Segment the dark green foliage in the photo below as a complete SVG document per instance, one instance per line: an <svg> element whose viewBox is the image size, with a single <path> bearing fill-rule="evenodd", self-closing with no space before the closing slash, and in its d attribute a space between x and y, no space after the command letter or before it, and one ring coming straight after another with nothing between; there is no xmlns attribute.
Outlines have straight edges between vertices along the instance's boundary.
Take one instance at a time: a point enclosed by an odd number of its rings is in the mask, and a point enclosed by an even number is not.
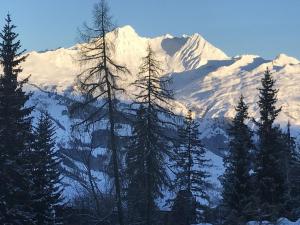
<svg viewBox="0 0 300 225"><path fill-rule="evenodd" d="M180 190L177 195L174 201L171 212L171 219L170 224L175 225L185 225L196 224L197 218L197 204L196 200L194 196L191 191L185 190Z"/></svg>
<svg viewBox="0 0 300 225"><path fill-rule="evenodd" d="M259 122L256 122L258 129L257 133L259 138L257 156L255 168L255 171L257 183L257 196L259 200L259 205L260 213L259 217L273 221L280 217L279 216L283 209L284 191L284 174L282 168L282 151L281 132L279 128L273 125L275 120L281 110L276 108L277 96L278 90L274 88L275 82L273 78L272 78L269 70L267 69L261 81L262 86L259 90L259 102L258 102L260 114L260 118Z"/></svg>
<svg viewBox="0 0 300 225"><path fill-rule="evenodd" d="M34 186L34 190L36 201L33 206L36 213L35 219L38 224L48 225L59 224L61 218L57 218L55 210L56 207L61 204L62 198L62 189L60 183L60 176L59 165L60 161L57 157L55 150L55 128L47 112L40 116L35 132L35 139L33 151L32 164L33 164L32 171Z"/></svg>
<svg viewBox="0 0 300 225"><path fill-rule="evenodd" d="M240 100L236 109L236 113L229 131L230 138L228 154L224 158L225 173L222 178L223 190L222 195L223 199L222 206L224 209L225 224L245 224L250 219L251 211L251 198L252 192L251 177L250 173L251 165L250 152L253 148L252 139L251 141L252 134L246 123L247 118L248 120L248 108L244 101L243 95Z"/></svg>
<svg viewBox="0 0 300 225"><path fill-rule="evenodd" d="M100 207L98 211L95 204L94 196L84 190L81 192L77 194L79 195L74 196L70 203L69 201L68 207L65 207L57 212L60 216L63 212L64 215L61 216L64 225L70 224L71 225L107 225L118 224L117 221L118 218L116 210L112 210L115 206L115 199L113 195L105 195L99 194L99 205Z"/></svg>
<svg viewBox="0 0 300 225"><path fill-rule="evenodd" d="M126 165L127 163L126 171L128 183L127 195L128 209L128 217L129 223L135 223L144 224L146 223L147 207L147 194L146 190L147 182L147 174L145 160L146 162L147 153L146 151L147 147L147 140L143 137L147 137L147 131L144 127L147 121L145 110L141 107L137 112L136 122L134 124L132 136L131 140L126 157ZM154 197L151 192L150 200L151 209L155 209Z"/></svg>
<svg viewBox="0 0 300 225"><path fill-rule="evenodd" d="M167 158L170 153L169 139L165 133L166 129L169 125L170 117L174 116L170 109L170 99L172 99L172 92L168 89L169 79L160 79L161 70L159 61L155 60L155 54L149 45L147 51L147 55L142 60L142 64L140 67L139 79L133 84L138 88L139 92L136 96L135 104L138 111L138 117L134 129L132 141L132 146L129 150L127 159L129 184L128 189L129 198L130 202L129 206L137 209L138 204L142 204L141 208L135 213L138 214L139 220L148 225L155 223L156 217L155 213L156 207L154 200L158 197L162 197L162 187L169 185L170 181L167 173L166 162ZM139 196L136 204L131 198L131 193L135 193L136 189Z"/></svg>
<svg viewBox="0 0 300 225"><path fill-rule="evenodd" d="M175 189L180 191L185 191L192 194L194 198L201 199L201 202L206 202L206 205L208 205L209 199L207 192L211 184L206 180L209 176L207 171L210 167L209 160L205 159L205 150L199 138L200 134L199 129L199 125L192 117L192 113L190 110L184 120L184 124L180 127L179 131L179 145L176 149L176 163L174 168L177 172L175 182L174 180ZM202 209L205 208L205 204L196 201L197 203L198 219L202 219L201 214Z"/></svg>
<svg viewBox="0 0 300 225"><path fill-rule="evenodd" d="M31 153L31 144L33 140L31 129L31 116L32 108L24 106L30 97L21 89L27 80L21 81L17 81L18 75L22 70L19 64L25 61L26 56L21 56L25 51L20 51L21 47L19 39L17 41L18 35L14 31L15 27L11 22L9 14L6 19L6 23L0 35L2 40L0 44L0 62L3 69L3 74L0 78L0 185L0 224L34 224L32 220L34 215L32 208L33 197L32 188L33 183L30 175L31 167L30 163Z"/></svg>
<svg viewBox="0 0 300 225"><path fill-rule="evenodd" d="M285 197L284 205L285 209L284 216L292 220L297 220L300 216L300 162L299 153L296 151L297 149L295 141L295 138L291 136L290 129L290 123L288 123L286 133L282 133L282 141L284 149L282 156L283 162L284 162L283 167L284 174L285 178L285 184L284 188L285 190L285 194L284 199Z"/></svg>

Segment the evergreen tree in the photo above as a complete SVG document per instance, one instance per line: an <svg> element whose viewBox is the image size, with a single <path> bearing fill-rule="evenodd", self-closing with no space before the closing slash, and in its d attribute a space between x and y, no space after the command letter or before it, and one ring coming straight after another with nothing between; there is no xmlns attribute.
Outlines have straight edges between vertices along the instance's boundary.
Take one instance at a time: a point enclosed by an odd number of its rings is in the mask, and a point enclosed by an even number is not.
<svg viewBox="0 0 300 225"><path fill-rule="evenodd" d="M37 224L50 225L56 224L60 224L60 218L56 217L55 209L61 204L62 198L62 189L60 183L60 176L59 165L60 161L57 157L55 150L55 128L50 118L48 112L40 116L35 132L35 141L33 151L33 169L32 173L33 177L35 198L39 200L34 203L34 209L36 213L35 219Z"/></svg>
<svg viewBox="0 0 300 225"><path fill-rule="evenodd" d="M20 64L25 61L26 57L22 55L25 51L20 51L21 47L20 41L18 39L18 34L14 32L15 27L12 23L9 15L7 15L5 25L0 35L2 40L0 44L0 62L3 69L3 74L0 78L0 185L0 224L34 224L33 218L34 214L32 210L33 197L30 159L31 161L31 145L33 140L30 114L33 108L25 106L30 96L21 89L28 80L18 81L18 74L22 71Z"/></svg>
<svg viewBox="0 0 300 225"><path fill-rule="evenodd" d="M174 203L172 207L171 214L170 224L175 225L185 225L196 224L197 218L197 202L191 191L185 190L180 190L177 195L174 201Z"/></svg>
<svg viewBox="0 0 300 225"><path fill-rule="evenodd" d="M264 76L261 81L262 86L259 90L259 100L258 104L260 113L260 120L256 123L258 127L257 133L259 138L255 171L258 189L257 196L259 200L259 206L260 213L259 217L265 219L273 221L277 220L282 212L283 208L284 192L284 173L282 167L282 151L281 132L278 126L274 126L274 122L276 118L281 110L281 108L276 108L277 96L278 90L274 88L275 81L272 77L270 71L267 69L264 74Z"/></svg>
<svg viewBox="0 0 300 225"><path fill-rule="evenodd" d="M294 220L298 219L300 215L300 161L299 154L296 150L297 146L296 145L295 138L291 136L290 128L290 124L288 121L287 128L287 132L282 134L282 142L284 150L282 153L282 158L284 163L283 167L283 171L285 172L285 201L284 200L285 208L284 217Z"/></svg>
<svg viewBox="0 0 300 225"><path fill-rule="evenodd" d="M142 220L148 225L155 223L155 214L156 208L154 200L163 196L162 188L169 185L170 181L167 173L166 160L170 152L170 138L166 135L170 128L173 114L170 110L171 105L172 93L168 86L171 81L167 78L164 79L159 76L162 71L160 67L160 62L155 58L155 54L149 45L146 53L148 54L142 59L142 63L140 67L139 77L133 84L138 88L139 92L136 96L136 102L137 108L142 110L142 116L140 119L144 123L136 122L144 125L142 127L138 124L134 126L136 134L135 136L139 136L135 141L135 145L140 150L135 150L132 154L144 154L143 163L145 172L139 168L141 166L136 164L137 168L132 168L130 176L135 177L140 172L140 176L144 176L145 185L143 190L146 207L146 215ZM129 184L135 181L129 180ZM145 147L138 147L139 145Z"/></svg>
<svg viewBox="0 0 300 225"><path fill-rule="evenodd" d="M246 123L247 118L248 120L248 108L244 101L243 95L242 95L236 108L236 113L229 131L230 140L228 153L224 159L225 172L222 178L223 190L222 194L223 200L223 206L225 210L225 220L224 224L245 224L250 219L251 209L251 197L252 193L250 169L251 169L251 165L250 152L253 148L252 139L251 141L252 134Z"/></svg>
<svg viewBox="0 0 300 225"><path fill-rule="evenodd" d="M199 129L199 125L192 117L192 113L190 110L185 118L183 126L179 130L179 140L180 144L176 152L176 163L175 167L177 171L176 178L174 182L177 190L181 191L183 190L188 192L186 193L191 193L192 196L197 199L198 220L203 219L201 216L201 212L205 207L205 203L201 205L201 202L209 203L209 197L207 191L210 185L207 179L210 175L206 172L209 166L209 160L205 159L205 150L199 138L200 134ZM196 221L189 221L188 224L195 222Z"/></svg>
<svg viewBox="0 0 300 225"><path fill-rule="evenodd" d="M80 105L82 109L86 110L86 117L81 124L87 124L87 126L98 121L108 121L108 142L109 156L111 156L111 162L113 170L113 174L115 190L116 203L118 212L118 219L119 225L124 225L121 184L120 171L120 150L117 145L117 130L116 126L117 120L117 116L120 112L117 99L118 95L124 94L124 90L118 86L119 74L129 72L125 67L115 63L111 56L114 49L114 43L109 41L107 37L108 33L114 30L114 26L109 12L109 8L105 0L100 0L100 2L94 6L94 18L93 27L85 26L86 30L82 34L82 38L86 43L80 46L80 61L84 66L84 71L78 76L79 88L88 99L84 99L83 104Z"/></svg>
<svg viewBox="0 0 300 225"><path fill-rule="evenodd" d="M146 166L145 162L147 151L146 153L147 142L145 138L143 138L147 136L146 131L147 130L143 128L147 121L145 109L141 107L137 112L136 120L134 124L133 129L132 135L130 143L128 147L126 158L126 168L127 180L129 181L127 189L128 216L129 224L136 224L134 223L142 224L146 224L147 201L146 184L147 186L146 179L147 176L146 171ZM154 198L151 198L151 207L155 208Z"/></svg>

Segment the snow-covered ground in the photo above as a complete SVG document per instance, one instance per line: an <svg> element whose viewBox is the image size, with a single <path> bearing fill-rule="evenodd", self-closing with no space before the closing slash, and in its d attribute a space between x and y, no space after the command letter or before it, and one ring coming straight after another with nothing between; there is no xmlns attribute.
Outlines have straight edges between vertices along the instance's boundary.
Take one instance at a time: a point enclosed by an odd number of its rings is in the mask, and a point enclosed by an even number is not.
<svg viewBox="0 0 300 225"><path fill-rule="evenodd" d="M259 222L252 221L247 223L247 225L300 225L300 218L298 221L294 222L292 222L285 218L282 218L278 220L277 223L274 224L267 221ZM210 225L212 224L204 223L200 223L200 224L197 225Z"/></svg>
<svg viewBox="0 0 300 225"><path fill-rule="evenodd" d="M300 225L300 219L295 222L292 222L285 218L282 218L278 220L276 224L275 222L275 225ZM247 223L247 225L270 225L270 222L266 221L260 222L256 222L252 221L252 222Z"/></svg>

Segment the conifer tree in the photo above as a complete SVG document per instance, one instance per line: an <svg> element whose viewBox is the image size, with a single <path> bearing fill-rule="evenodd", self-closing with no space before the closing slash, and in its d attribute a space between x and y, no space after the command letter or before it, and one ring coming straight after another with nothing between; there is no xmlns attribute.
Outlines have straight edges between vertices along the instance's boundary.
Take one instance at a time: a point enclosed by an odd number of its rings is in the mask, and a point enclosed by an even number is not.
<svg viewBox="0 0 300 225"><path fill-rule="evenodd" d="M179 190L176 197L174 200L174 204L172 206L170 224L175 225L186 225L195 224L197 220L197 203L196 199L190 191L186 190Z"/></svg>
<svg viewBox="0 0 300 225"><path fill-rule="evenodd" d="M257 133L259 138L257 156L255 170L257 186L260 211L259 216L265 219L273 221L277 220L282 212L283 208L284 192L284 173L282 169L282 155L281 132L278 127L273 124L275 120L282 108L276 108L278 90L274 87L275 81L272 77L270 71L267 69L264 74L264 76L261 81L262 86L259 90L259 99L258 103L260 114L260 120L256 123L258 127Z"/></svg>
<svg viewBox="0 0 300 225"><path fill-rule="evenodd" d="M176 161L175 168L178 172L176 174L176 178L174 182L177 190L180 191L185 191L193 196L193 198L197 199L197 212L198 220L204 219L201 216L201 212L206 207L202 202L209 203L209 197L207 193L210 186L210 184L207 179L209 175L207 171L209 167L209 160L205 159L205 150L199 138L200 134L199 129L199 125L192 117L192 111L189 111L186 117L185 117L183 126L179 130L179 146L176 152ZM196 221L188 221L188 225L193 223ZM192 214L194 213L190 212Z"/></svg>
<svg viewBox="0 0 300 225"><path fill-rule="evenodd" d="M153 200L163 196L162 187L170 185L170 180L167 173L166 160L170 152L170 139L166 134L172 125L172 120L173 114L170 109L171 107L172 92L169 88L170 78L161 78L160 75L162 72L160 62L156 59L155 54L150 45L147 47L147 55L142 60L138 79L133 84L138 88L139 92L136 96L135 104L138 109L142 109L143 114L142 119L144 123L143 127L140 127L141 131L135 131L139 136L139 138L135 140L142 143L135 143L136 146L140 145L145 147L142 151L144 155L143 161L145 170L145 193L146 215L142 220L148 225L153 224L155 220L155 215L156 207ZM133 174L140 173L139 168L135 168L130 172ZM138 125L134 127L138 130ZM136 151L136 154L141 154Z"/></svg>
<svg viewBox="0 0 300 225"><path fill-rule="evenodd" d="M34 189L35 197L38 201L35 202L33 206L36 213L35 220L37 224L50 225L56 224L60 224L60 219L56 215L55 209L61 204L62 200L62 187L60 183L60 175L59 166L60 160L59 160L55 151L55 128L48 113L41 114L36 128L34 133L35 135L35 139L33 151L33 165L32 172L34 184Z"/></svg>
<svg viewBox="0 0 300 225"><path fill-rule="evenodd" d="M289 121L287 127L287 131L282 134L282 141L283 147L282 158L284 163L283 168L285 179L285 184L284 188L285 192L284 199L285 208L284 217L294 220L298 219L300 215L300 161L299 154L296 150L297 148L295 138L291 136L290 128L291 126Z"/></svg>
<svg viewBox="0 0 300 225"><path fill-rule="evenodd" d="M86 43L82 44L80 48L80 52L81 56L80 61L86 69L78 76L79 85L78 86L85 96L89 96L90 97L81 104L83 109L86 109L87 114L88 114L82 123L90 124L99 121L103 121L104 117L108 119L108 147L113 169L116 202L118 213L118 221L120 225L124 225L121 184L119 168L120 164L119 160L120 154L117 143L116 117L119 112L117 98L119 94L124 94L124 90L118 86L119 74L122 73L129 72L126 68L115 63L111 56L114 48L114 43L110 42L107 37L108 33L114 30L114 26L109 12L109 8L105 0L100 0L99 4L95 4L93 27L85 26L86 30L81 34Z"/></svg>
<svg viewBox="0 0 300 225"><path fill-rule="evenodd" d="M15 27L12 23L10 15L7 15L5 24L0 36L1 40L0 47L0 63L3 69L3 73L0 78L0 185L0 224L20 224L25 225L34 224L33 218L34 214L32 207L33 199L31 172L31 145L33 140L30 115L32 111L32 107L26 107L25 105L30 96L21 89L28 80L18 81L18 74L23 71L19 64L25 61L26 56L22 55L25 51L21 51L21 45L18 39L18 34L14 32Z"/></svg>
<svg viewBox="0 0 300 225"><path fill-rule="evenodd" d="M222 194L223 200L223 206L225 210L225 220L224 224L245 224L250 219L251 211L251 198L252 192L251 177L250 173L251 165L250 152L253 148L251 137L252 137L252 133L246 124L246 120L248 119L248 108L244 101L243 95L242 95L236 108L236 113L229 131L230 142L229 143L229 149L228 153L224 159L225 172L222 178L223 190Z"/></svg>
<svg viewBox="0 0 300 225"><path fill-rule="evenodd" d="M134 123L132 135L131 140L128 146L126 157L126 172L128 183L127 192L128 214L128 220L129 224L136 224L134 223L142 224L146 224L147 200L147 195L145 187L147 186L146 179L147 175L146 170L146 166L145 161L147 152L146 151L147 139L143 138L147 136L146 131L147 130L143 128L147 121L145 109L142 107L137 110L136 120ZM155 207L154 199L152 197L150 204Z"/></svg>

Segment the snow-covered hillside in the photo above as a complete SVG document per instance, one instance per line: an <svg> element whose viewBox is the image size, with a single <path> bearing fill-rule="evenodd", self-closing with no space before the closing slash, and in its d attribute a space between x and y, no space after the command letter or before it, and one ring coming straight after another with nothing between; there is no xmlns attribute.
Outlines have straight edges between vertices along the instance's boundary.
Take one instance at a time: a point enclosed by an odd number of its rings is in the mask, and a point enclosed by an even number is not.
<svg viewBox="0 0 300 225"><path fill-rule="evenodd" d="M176 72L183 72L197 68L207 63L208 60L223 60L228 59L225 53L213 46L197 33L191 36L173 37L170 35L166 35L155 38L150 38L140 37L131 26L126 26L121 28L117 28L115 31L108 34L108 39L115 45L114 52L114 58L119 64L127 66L132 74L125 74L122 80L129 82L133 81L136 76L141 58L145 56L148 44L150 44L156 53L159 60L162 61L162 66L165 74ZM24 64L24 75L31 74L31 82L39 85L46 86L53 85L57 86L59 90L63 90L73 83L76 76L80 71L80 67L77 62L78 58L78 49L80 46L79 44L67 49L61 48L52 51L38 52L30 52L26 62Z"/></svg>
<svg viewBox="0 0 300 225"><path fill-rule="evenodd" d="M121 84L127 91L127 100L131 96L133 89L130 83L136 79L138 68L141 58L145 55L148 44L152 46L162 64L164 71L163 76L172 76L176 103L176 112L185 111L187 107L196 112L196 117L201 121L202 138L205 145L212 153L208 155L215 167L212 179L214 183L219 183L217 178L222 172L222 159L214 154L222 155L222 151L226 146L227 137L226 130L228 123L234 114L234 109L240 94L244 94L246 102L250 104L250 116L258 115L256 102L258 95L257 89L260 84L260 80L267 67L270 69L277 81L279 104L283 109L277 121L283 125L290 119L293 134L297 135L300 128L300 62L296 59L280 53L274 60L267 60L255 55L245 55L230 57L207 41L200 34L186 35L179 37L174 37L169 34L154 38L140 37L130 25L117 29L108 35L109 39L115 46L113 58L120 64L127 66L131 73L123 75ZM30 103L36 106L36 111L48 110L56 122L59 141L61 143L67 142L70 128L71 121L67 112L67 103L71 94L74 94L72 87L81 68L77 61L79 44L68 49L62 48L51 51L41 52L30 52L27 60L23 65L24 70L22 76L25 77L31 74L30 81L31 85L26 87L34 93Z"/></svg>
<svg viewBox="0 0 300 225"><path fill-rule="evenodd" d="M188 71L184 73L176 73L172 74L174 81L174 88L176 91L176 97L178 101L183 102L201 113L201 117L210 118L226 117L227 118L233 117L234 113L234 106L240 94L245 95L246 102L250 104L250 116L257 116L257 105L256 105L258 94L257 88L260 88L260 80L267 67L270 69L274 77L277 81L277 87L280 89L278 95L278 105L282 106L282 112L278 119L278 123L285 124L289 119L294 126L300 126L300 106L299 102L300 90L297 84L300 80L300 65L297 59L281 54L273 60L266 60L258 56L246 55L236 57L226 60L213 60L202 66L194 70Z"/></svg>
<svg viewBox="0 0 300 225"><path fill-rule="evenodd" d="M294 126L300 126L300 110L299 103L300 89L298 85L300 78L300 62L296 59L280 53L274 60L267 60L255 55L244 55L233 57L229 57L219 49L215 47L198 34L188 36L174 37L169 34L154 38L140 37L131 26L124 26L109 34L109 38L115 45L114 57L119 64L126 65L132 74L126 74L122 77L123 85L127 85L136 78L140 60L145 54L147 45L151 44L163 66L165 74L170 74L174 79L174 87L177 101L193 108L199 112L198 116L207 118L226 117L232 117L234 112L234 106L241 92L245 95L247 101L251 106L251 115L255 115L257 111L256 101L260 78L267 67L272 71L273 75L277 80L277 85L280 90L279 95L279 105L283 105L283 111L279 118L279 122L284 123L290 120ZM56 50L43 52L30 52L27 61L23 64L24 69L23 76L31 75L30 82L42 88L52 88L61 93L68 89L74 83L76 76L80 71L80 67L76 60L78 59L78 45L67 49L61 48Z"/></svg>

